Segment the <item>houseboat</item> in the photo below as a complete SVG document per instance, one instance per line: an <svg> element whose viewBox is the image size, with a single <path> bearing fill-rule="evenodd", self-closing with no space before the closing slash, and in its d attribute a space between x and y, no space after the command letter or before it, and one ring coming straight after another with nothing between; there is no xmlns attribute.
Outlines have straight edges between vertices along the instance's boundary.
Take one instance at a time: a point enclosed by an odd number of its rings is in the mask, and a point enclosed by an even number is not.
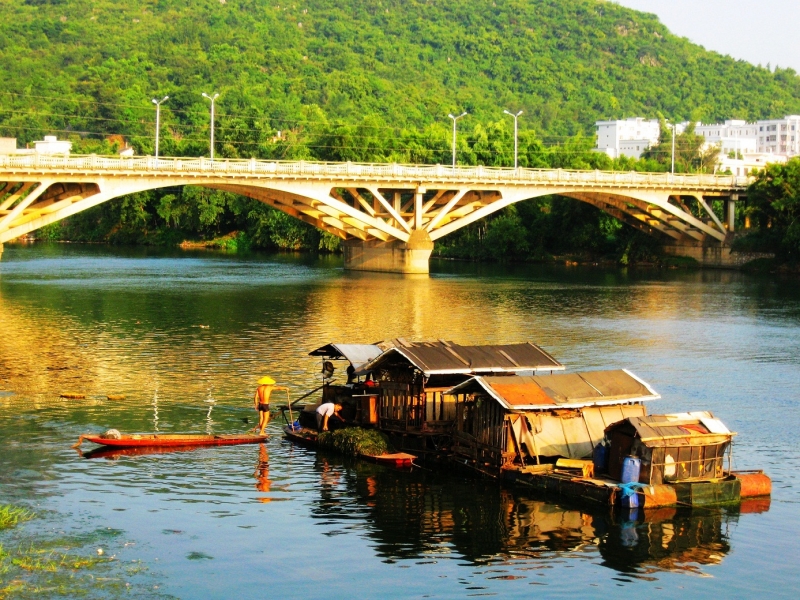
<svg viewBox="0 0 800 600"><path fill-rule="evenodd" d="M453 457L457 462L493 477L503 476L504 471L518 471L533 465L555 463L557 459L591 459L594 448L604 440L606 427L628 417L643 417L647 413L643 403L661 398L649 385L627 370L610 370L567 374L555 374L539 376L491 377L478 376L448 390L445 394L455 400L456 418L453 433Z"/></svg>
<svg viewBox="0 0 800 600"><path fill-rule="evenodd" d="M531 343L499 345L465 346L448 341L414 342L399 339L373 344L328 344L309 353L322 359L322 393L300 409L298 422L286 426L289 439L316 430L316 409L323 401L341 404L342 426L374 427L386 435L395 449L426 461L467 468L472 471L566 497L628 507L719 504L770 494L771 482L762 472L731 472L730 464L732 433L709 413L684 413L680 415L647 415L646 404L660 398L650 385L626 369L563 374L564 367L543 349ZM336 377L334 361L346 361L346 381Z"/></svg>
<svg viewBox="0 0 800 600"><path fill-rule="evenodd" d="M772 482L763 472L732 472L730 463L733 433L709 412L647 416L644 403L661 397L645 382L626 369L512 378L476 377L449 390L444 394L456 397L456 416L451 456L456 463L480 472L574 500L587 500L624 508L734 504L745 498L769 496Z"/></svg>
<svg viewBox="0 0 800 600"><path fill-rule="evenodd" d="M449 450L456 414L455 398L444 392L478 375L506 378L543 372L551 373L565 368L543 349L532 343L496 345L466 346L447 341L411 342L400 339L369 345L329 344L310 352L323 360L323 373L335 373L335 366L330 361L343 360L347 362L349 374L346 382L336 383L331 375L323 385L320 401L307 403L300 412L300 425L309 428L315 426L314 413L321 402L332 402L342 405L342 416L346 422L378 429L387 434L395 448L428 458L443 458Z"/></svg>

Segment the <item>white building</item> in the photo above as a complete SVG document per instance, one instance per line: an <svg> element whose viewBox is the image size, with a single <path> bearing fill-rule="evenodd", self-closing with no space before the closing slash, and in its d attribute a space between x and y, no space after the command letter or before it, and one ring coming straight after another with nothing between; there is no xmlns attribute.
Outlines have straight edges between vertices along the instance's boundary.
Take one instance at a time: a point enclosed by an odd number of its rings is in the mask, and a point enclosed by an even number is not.
<svg viewBox="0 0 800 600"><path fill-rule="evenodd" d="M763 153L781 154L789 157L800 155L800 115L791 115L778 120L763 120L756 123L758 129L757 136L757 151Z"/></svg>
<svg viewBox="0 0 800 600"><path fill-rule="evenodd" d="M714 145L720 147L720 158L730 156L742 156L746 154L753 154L759 152L757 145L757 124L739 120L727 120L721 124L704 125L699 123L695 126L695 133L704 137L708 146Z"/></svg>
<svg viewBox="0 0 800 600"><path fill-rule="evenodd" d="M636 117L623 120L609 121L596 121L597 139L597 151L604 152L612 158L617 158L623 155L639 159L644 151L658 144L660 132L659 121Z"/></svg>
<svg viewBox="0 0 800 600"><path fill-rule="evenodd" d="M0 155L5 155L12 154L16 152L16 138L12 138L0 137Z"/></svg>
<svg viewBox="0 0 800 600"><path fill-rule="evenodd" d="M751 174L753 170L759 171L765 168L766 165L772 163L784 163L788 160L786 156L766 153L742 153L736 158L720 154L715 172L720 173L730 173L736 176L746 176Z"/></svg>
<svg viewBox="0 0 800 600"><path fill-rule="evenodd" d="M44 140L34 142L35 152L39 154L52 155L69 154L73 143L69 141L58 140L56 136L44 136Z"/></svg>

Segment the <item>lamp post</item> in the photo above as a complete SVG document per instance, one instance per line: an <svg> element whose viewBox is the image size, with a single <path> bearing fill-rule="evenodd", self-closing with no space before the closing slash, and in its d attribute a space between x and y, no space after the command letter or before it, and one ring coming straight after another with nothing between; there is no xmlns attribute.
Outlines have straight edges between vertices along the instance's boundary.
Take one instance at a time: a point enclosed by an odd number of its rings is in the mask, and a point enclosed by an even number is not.
<svg viewBox="0 0 800 600"><path fill-rule="evenodd" d="M160 101L152 98L152 102L156 105L157 112L156 113L156 121L155 144L155 158L158 159L159 155L159 145L160 123L160 107L162 103L169 99L169 96L164 96Z"/></svg>
<svg viewBox="0 0 800 600"><path fill-rule="evenodd" d="M215 101L218 97L220 93L216 93L212 96L202 92L202 96L210 100L211 104L210 121L210 158L212 162L214 159L214 121Z"/></svg>
<svg viewBox="0 0 800 600"><path fill-rule="evenodd" d="M452 165L454 169L456 165L456 124L457 120L467 115L466 110L463 113L457 116L451 114L447 115L453 120L453 127L452 150Z"/></svg>
<svg viewBox="0 0 800 600"><path fill-rule="evenodd" d="M674 176L675 170L675 148L676 128L676 124L671 124L672 132L672 141L671 164L671 172Z"/></svg>
<svg viewBox="0 0 800 600"><path fill-rule="evenodd" d="M510 116L514 119L514 168L517 169L518 167L518 117L524 112L521 110L515 114L507 110L504 110L504 113Z"/></svg>

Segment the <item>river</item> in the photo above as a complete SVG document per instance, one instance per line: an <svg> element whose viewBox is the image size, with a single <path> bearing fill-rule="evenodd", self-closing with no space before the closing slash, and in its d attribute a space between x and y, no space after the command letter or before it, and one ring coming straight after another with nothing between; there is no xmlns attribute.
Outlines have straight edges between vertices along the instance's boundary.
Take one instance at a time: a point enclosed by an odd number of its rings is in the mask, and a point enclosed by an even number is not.
<svg viewBox="0 0 800 600"><path fill-rule="evenodd" d="M0 535L7 548L23 535L67 539L76 552L114 557L104 578L84 578L90 597L116 597L123 585L131 597L225 598L287 597L328 598L513 596L582 597L751 597L762 594L790 598L800 589L800 493L793 476L800 470L800 288L796 280L757 277L729 271L628 270L531 266L508 267L434 261L429 278L345 272L339 259L285 254L239 255L45 244L28 246L6 245L0 263L0 501L33 508L38 518ZM650 383L664 398L649 406L650 412L711 410L738 434L733 454L737 469L764 468L773 480L773 499L736 509L664 510L632 520L577 505L552 502L518 489L437 471L400 472L298 448L282 439L277 419L270 424L267 444L115 458L85 458L70 447L81 433L103 430L224 433L244 431L255 424L251 401L256 378L267 373L292 389L292 398L317 385L319 362L306 353L328 342L367 343L394 337L453 340L463 344L536 342L573 370L626 367ZM86 399L60 399L62 393L84 394Z"/></svg>

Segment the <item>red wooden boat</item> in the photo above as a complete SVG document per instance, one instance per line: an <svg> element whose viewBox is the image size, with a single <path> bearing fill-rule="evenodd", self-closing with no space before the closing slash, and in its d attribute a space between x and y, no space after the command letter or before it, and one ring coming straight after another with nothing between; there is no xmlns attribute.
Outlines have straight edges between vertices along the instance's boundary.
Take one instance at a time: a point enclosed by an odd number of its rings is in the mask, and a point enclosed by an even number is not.
<svg viewBox="0 0 800 600"><path fill-rule="evenodd" d="M247 434L210 435L200 434L172 434L151 433L147 434L125 434L108 438L101 434L82 434L78 441L73 447L79 447L83 441L87 441L104 446L119 448L150 447L178 447L236 445L241 444L260 443L266 441L268 435Z"/></svg>
<svg viewBox="0 0 800 600"><path fill-rule="evenodd" d="M359 454L358 457L376 463L396 468L409 468L413 466L413 460L417 457L407 453L399 452L401 453L387 453L379 455L375 455ZM287 438L292 441L301 445L317 448L319 447L318 436L318 432L312 429L305 428L295 429L290 425L284 426L284 432Z"/></svg>

